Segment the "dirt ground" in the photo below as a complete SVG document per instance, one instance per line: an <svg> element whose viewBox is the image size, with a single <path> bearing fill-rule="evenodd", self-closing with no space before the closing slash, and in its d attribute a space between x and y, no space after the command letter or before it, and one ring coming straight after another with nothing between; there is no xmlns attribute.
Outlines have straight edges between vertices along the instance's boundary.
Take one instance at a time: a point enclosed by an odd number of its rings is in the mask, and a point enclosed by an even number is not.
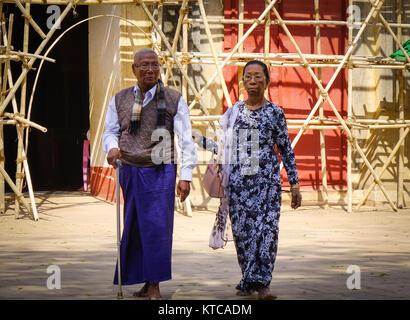
<svg viewBox="0 0 410 320"><path fill-rule="evenodd" d="M364 207L360 212L349 213L337 207L324 210L318 207L302 207L294 212L285 202L281 213L278 255L270 290L281 299L410 299L410 209L402 209L397 214L387 207L379 208ZM27 214L15 220L13 202L9 200L7 213L0 215L0 299L116 299L117 289L112 283L116 259L116 213L114 205L87 194L39 194L36 199L40 221L34 222ZM175 213L173 256L173 279L161 284L162 295L166 299L182 300L211 299L240 299L235 293L235 287L240 279L240 271L236 258L234 244L229 242L225 249L213 250L207 246L216 211L194 211L191 218L179 212ZM47 284L48 277L57 276L54 269L46 271L50 267L58 266L61 277L61 289L48 289ZM132 294L140 285L122 287L126 299L133 299ZM355 289L348 288L348 283L356 285ZM347 272L350 265L353 271Z"/></svg>

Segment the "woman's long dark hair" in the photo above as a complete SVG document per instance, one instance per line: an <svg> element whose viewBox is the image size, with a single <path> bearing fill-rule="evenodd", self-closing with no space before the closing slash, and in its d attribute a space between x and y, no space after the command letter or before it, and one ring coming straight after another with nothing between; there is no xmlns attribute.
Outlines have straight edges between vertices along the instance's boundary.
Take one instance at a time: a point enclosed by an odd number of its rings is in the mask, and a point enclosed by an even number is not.
<svg viewBox="0 0 410 320"><path fill-rule="evenodd" d="M245 66L243 70L243 76L245 73L245 71L248 66L254 64L260 65L263 69L263 71L265 75L267 82L268 85L270 81L269 71L265 63L262 62L258 60L250 60Z"/></svg>

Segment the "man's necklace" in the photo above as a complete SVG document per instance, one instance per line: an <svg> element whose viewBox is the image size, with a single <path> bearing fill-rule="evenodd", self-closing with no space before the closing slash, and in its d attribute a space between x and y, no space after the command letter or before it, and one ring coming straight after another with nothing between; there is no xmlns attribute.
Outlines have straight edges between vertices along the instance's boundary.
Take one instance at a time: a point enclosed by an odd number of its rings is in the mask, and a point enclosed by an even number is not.
<svg viewBox="0 0 410 320"><path fill-rule="evenodd" d="M253 124L251 124L251 120L248 114L248 106L250 105L246 104L245 105L245 112L251 131L256 124L257 124L262 112L264 105L261 107L257 118Z"/></svg>

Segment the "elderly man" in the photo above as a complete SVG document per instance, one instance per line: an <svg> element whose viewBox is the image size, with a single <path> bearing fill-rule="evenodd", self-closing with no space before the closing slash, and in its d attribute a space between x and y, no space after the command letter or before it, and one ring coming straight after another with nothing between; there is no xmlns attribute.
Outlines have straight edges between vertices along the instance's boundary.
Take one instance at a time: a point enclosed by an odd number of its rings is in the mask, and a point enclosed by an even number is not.
<svg viewBox="0 0 410 320"><path fill-rule="evenodd" d="M159 78L160 66L157 54L152 49L142 49L135 54L132 69L137 81L135 86L120 91L112 99L108 107L105 123L105 130L102 140L103 150L108 153L107 162L116 168L115 160L120 159L123 164L120 169L120 182L124 197L124 227L121 245L121 266L122 284L127 285L145 283L141 290L134 293L134 296L147 296L151 299L161 299L159 282L171 279L171 265L177 154L174 147L174 132L178 137L178 141L181 151L181 162L177 194L183 202L189 194L193 170L197 162L197 154L192 138L189 110L185 101L177 91L165 87ZM114 278L114 284L118 283L118 263Z"/></svg>

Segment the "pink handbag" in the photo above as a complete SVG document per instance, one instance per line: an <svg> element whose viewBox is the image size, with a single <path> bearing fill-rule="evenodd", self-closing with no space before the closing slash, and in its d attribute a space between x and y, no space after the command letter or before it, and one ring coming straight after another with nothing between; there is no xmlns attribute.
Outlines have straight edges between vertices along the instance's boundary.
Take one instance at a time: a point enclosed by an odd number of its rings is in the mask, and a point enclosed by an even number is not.
<svg viewBox="0 0 410 320"><path fill-rule="evenodd" d="M222 184L222 176L221 167L213 157L207 167L206 171L202 179L202 184L204 188L210 197L217 198L222 198L224 194L224 190Z"/></svg>

